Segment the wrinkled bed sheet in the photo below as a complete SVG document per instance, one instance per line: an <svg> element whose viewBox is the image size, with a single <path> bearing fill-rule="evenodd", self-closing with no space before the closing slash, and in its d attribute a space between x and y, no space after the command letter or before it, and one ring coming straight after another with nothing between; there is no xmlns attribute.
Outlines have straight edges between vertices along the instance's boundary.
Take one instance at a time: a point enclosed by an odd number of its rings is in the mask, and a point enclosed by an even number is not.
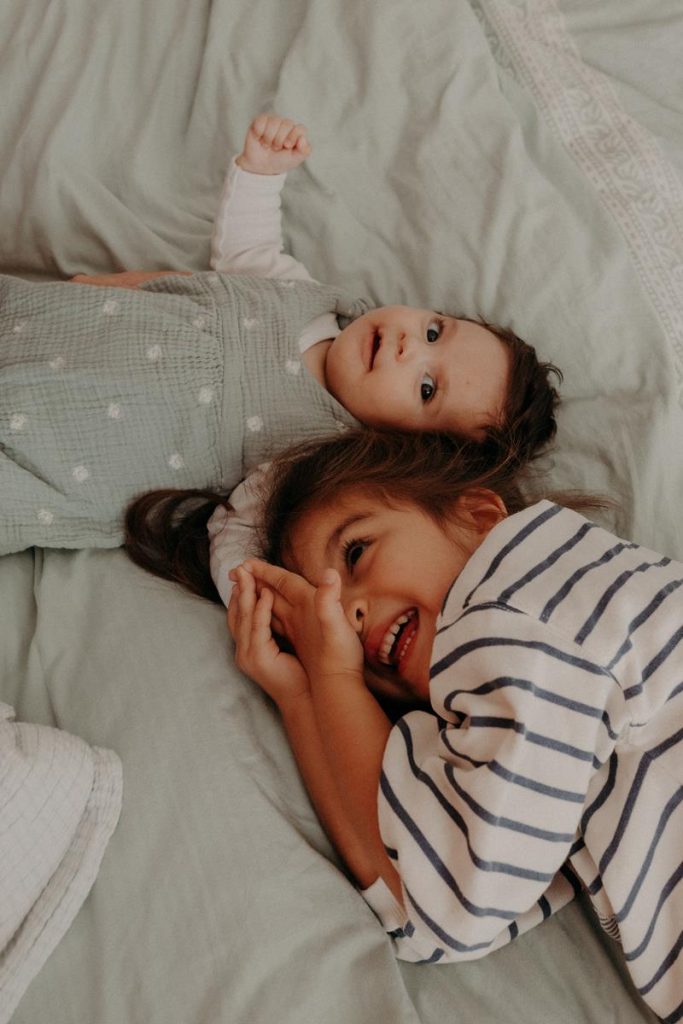
<svg viewBox="0 0 683 1024"><path fill-rule="evenodd" d="M674 0L608 0L598 6L587 0L439 0L418 6L408 0L296 0L111 2L7 0L0 12L0 161L0 270L35 277L134 268L198 269L207 266L212 219L226 166L254 112L267 108L293 115L308 125L315 152L285 186L286 243L317 277L386 303L409 302L509 323L565 372L559 444L541 466L550 484L608 493L616 501L605 517L614 530L680 559L683 555L682 385L683 381L683 165L681 53L683 14ZM124 807L94 887L76 920L18 1006L15 1024L169 1024L229 1024L277 1019L285 1024L435 1024L439 1021L632 1024L653 1020L631 989L614 948L578 903L482 962L449 967L399 965L375 918L339 868L310 808L273 708L234 667L222 612L141 573L118 551L34 551L0 560L0 696L26 720L55 724L119 755L123 763Z"/></svg>

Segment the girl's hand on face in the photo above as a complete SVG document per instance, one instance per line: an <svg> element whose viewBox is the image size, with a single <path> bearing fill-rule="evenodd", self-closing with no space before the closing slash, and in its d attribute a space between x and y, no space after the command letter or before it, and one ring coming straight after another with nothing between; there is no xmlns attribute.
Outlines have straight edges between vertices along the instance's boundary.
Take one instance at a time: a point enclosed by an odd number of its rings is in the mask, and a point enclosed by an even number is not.
<svg viewBox="0 0 683 1024"><path fill-rule="evenodd" d="M342 677L349 681L363 683L363 648L359 638L346 616L340 600L341 584L339 574L331 569L327 570L323 581L317 589L299 575L259 560L250 559L245 565L255 577L257 587L265 587L274 592L273 615L286 638L291 642L306 672L312 686Z"/></svg>
<svg viewBox="0 0 683 1024"><path fill-rule="evenodd" d="M306 129L303 125L277 115L260 114L251 124L246 136L243 150L235 162L244 170L252 173L272 175L288 172L303 162L311 154L311 147L306 137Z"/></svg>
<svg viewBox="0 0 683 1024"><path fill-rule="evenodd" d="M236 646L236 665L280 706L309 692L309 683L305 670L297 658L280 650L271 630L271 621L274 593L264 586L257 597L256 582L252 574L239 567L231 576L235 582L228 607L228 625Z"/></svg>

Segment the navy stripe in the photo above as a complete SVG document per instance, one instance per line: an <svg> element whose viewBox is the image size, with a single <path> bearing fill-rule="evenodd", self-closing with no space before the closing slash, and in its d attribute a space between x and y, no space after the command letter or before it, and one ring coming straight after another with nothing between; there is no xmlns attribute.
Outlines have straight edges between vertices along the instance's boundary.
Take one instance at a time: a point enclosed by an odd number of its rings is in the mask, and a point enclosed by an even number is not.
<svg viewBox="0 0 683 1024"><path fill-rule="evenodd" d="M471 652L481 648L494 647L519 647L531 650L537 650L547 654L552 658L581 669L593 675L602 676L612 679L613 677L609 671L591 661L565 652L560 649L541 641L526 641L515 638L497 637L484 637L461 644L433 665L430 671L430 678L433 679Z"/></svg>
<svg viewBox="0 0 683 1024"><path fill-rule="evenodd" d="M667 802L660 816L654 834L638 875L632 887L628 897L622 908L615 914L615 918L619 923L626 918L642 886L665 828L670 818L683 799L683 785Z"/></svg>
<svg viewBox="0 0 683 1024"><path fill-rule="evenodd" d="M577 583L586 575L595 568L603 566L619 553L626 548L633 548L638 545L622 542L607 551L599 558L580 567L572 574L567 579L554 595L545 605L539 617L543 622L547 622L555 610L568 595Z"/></svg>
<svg viewBox="0 0 683 1024"><path fill-rule="evenodd" d="M611 600L626 583L637 573L641 573L653 567L661 567L662 561L656 563L644 562L633 568L625 570L616 577L602 595L594 609L576 635L575 639L578 644L582 644L590 633L595 627L607 608ZM637 545L629 545L633 548Z"/></svg>
<svg viewBox="0 0 683 1024"><path fill-rule="evenodd" d="M542 912L543 918L545 920L550 916L551 912L551 908L549 902L545 896L541 896L537 902Z"/></svg>
<svg viewBox="0 0 683 1024"><path fill-rule="evenodd" d="M484 942L468 945L454 938L443 929L420 905L415 899L411 892L406 887L405 892L413 908L417 914L423 921L430 928L443 944L459 952L466 953L474 952L484 949L488 949L492 944L494 939Z"/></svg>
<svg viewBox="0 0 683 1024"><path fill-rule="evenodd" d="M476 815L488 824L514 831L550 842L570 843L574 837L574 833L566 833L554 832L528 825L519 821L493 814L485 809L464 790L455 777L455 771L453 765L447 764L445 769L446 777L460 797Z"/></svg>
<svg viewBox="0 0 683 1024"><path fill-rule="evenodd" d="M519 928L516 922L512 922L508 927L510 938L512 940L518 936L519 932Z"/></svg>
<svg viewBox="0 0 683 1024"><path fill-rule="evenodd" d="M650 677L667 659L683 638L683 626L681 626L673 635L664 647L650 661L643 671L640 682L624 690L624 698L630 699L640 693L644 684Z"/></svg>
<svg viewBox="0 0 683 1024"><path fill-rule="evenodd" d="M638 947L628 952L624 952L625 960L630 961L636 959L641 955L647 947L654 932L655 925L658 917L670 894L677 885L683 876L683 863L681 863L667 881L661 892L656 906L646 933Z"/></svg>
<svg viewBox="0 0 683 1024"><path fill-rule="evenodd" d="M523 615L524 613L519 609L491 600L492 601L479 602L464 609L459 608L455 618L441 625L435 632L436 637L446 632L464 619L473 614L495 610L513 615ZM457 581L457 576L451 585L442 605L442 617L447 604L450 591Z"/></svg>
<svg viewBox="0 0 683 1024"><path fill-rule="evenodd" d="M683 1000L670 1014L665 1017L661 1018L662 1024L678 1024L683 1018Z"/></svg>
<svg viewBox="0 0 683 1024"><path fill-rule="evenodd" d="M583 803L584 795L580 793L561 789L538 782L529 778L507 770L495 760L487 762L487 766L492 773L512 783L539 793L569 802Z"/></svg>
<svg viewBox="0 0 683 1024"><path fill-rule="evenodd" d="M634 781L624 802L624 806L613 838L600 860L599 867L600 873L604 875L605 870L613 858L618 848L635 806L637 798L644 783L647 772L656 759L683 739L683 727L650 751L644 754L637 769Z"/></svg>
<svg viewBox="0 0 683 1024"><path fill-rule="evenodd" d="M641 995L646 995L661 979L668 971L671 966L675 962L683 948L683 932L680 932L676 942L667 955L658 969L648 983L638 989Z"/></svg>
<svg viewBox="0 0 683 1024"><path fill-rule="evenodd" d="M488 762L481 760L477 760L467 755L462 753L455 747L451 741L453 734L460 731L456 729L446 731L441 736L441 741L449 752L456 757L463 760L477 768L484 767Z"/></svg>
<svg viewBox="0 0 683 1024"><path fill-rule="evenodd" d="M469 827L460 813L448 800L435 783L433 779L419 767L415 759L412 735L404 720L400 720L397 724L405 743L408 762L411 772L416 779L428 788L447 815L459 829L465 840L470 859L474 866L483 871L500 873L529 880L546 882L552 880L554 873L540 872L528 868L524 868L504 862L486 860L478 856L471 845Z"/></svg>
<svg viewBox="0 0 683 1024"><path fill-rule="evenodd" d="M393 790L385 773L380 774L380 787L387 801L394 812L425 856L435 871L441 878L456 897L466 911L476 917L492 916L510 920L516 916L513 912L491 907L480 907L472 903L465 895L449 870L402 804Z"/></svg>
<svg viewBox="0 0 683 1024"><path fill-rule="evenodd" d="M576 897L581 893L581 886L573 870L565 863L560 869L560 873L570 884Z"/></svg>
<svg viewBox="0 0 683 1024"><path fill-rule="evenodd" d="M493 575L507 555L521 544L527 537L553 517L563 510L560 506L554 505L540 513L514 536L508 543L501 548L490 564L484 575L471 591L463 603L464 607L468 606L474 593L481 586Z"/></svg>
<svg viewBox="0 0 683 1024"><path fill-rule="evenodd" d="M585 834L589 822L592 817L606 801L613 790L616 782L616 777L618 762L618 757L616 751L613 751L609 760L609 766L608 777L597 796L586 809L581 817L580 826L580 831Z"/></svg>
<svg viewBox="0 0 683 1024"><path fill-rule="evenodd" d="M573 843L569 850L568 857L571 857L581 850L585 848L585 842L582 836L578 836Z"/></svg>
<svg viewBox="0 0 683 1024"><path fill-rule="evenodd" d="M595 528L593 523L585 522L580 528L575 535L566 541L528 571L518 580L500 593L498 598L499 602L507 602L513 595L527 584L535 579L553 565L564 554L577 545L590 530Z"/></svg>
<svg viewBox="0 0 683 1024"><path fill-rule="evenodd" d="M509 729L522 736L527 741L532 744L557 751L580 761L593 763L594 754L590 751L586 751L545 735L528 730L524 724L513 719L493 716L470 716L468 724L472 728L492 728Z"/></svg>
<svg viewBox="0 0 683 1024"><path fill-rule="evenodd" d="M607 712L600 708L569 698L565 697L536 685L531 680L508 676L501 676L472 689L457 689L450 692L444 699L444 705L450 713L467 717L463 713L453 709L452 704L459 695L484 695L509 686L531 693L534 697L589 717L600 718L605 726L611 740L616 740L619 734L613 729Z"/></svg>
<svg viewBox="0 0 683 1024"><path fill-rule="evenodd" d="M610 662L607 667L611 670L626 653L631 649L632 645L631 637L634 632L657 610L661 604L670 594L674 593L683 582L680 578L669 583L660 590L652 599L649 603L630 623L627 632L627 638L622 644Z"/></svg>

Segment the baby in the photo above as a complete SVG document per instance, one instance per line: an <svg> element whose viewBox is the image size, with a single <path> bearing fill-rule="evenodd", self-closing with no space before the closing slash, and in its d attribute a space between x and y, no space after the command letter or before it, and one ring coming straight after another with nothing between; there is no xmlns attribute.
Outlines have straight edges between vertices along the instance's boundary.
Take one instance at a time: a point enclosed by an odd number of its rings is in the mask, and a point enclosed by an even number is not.
<svg viewBox="0 0 683 1024"><path fill-rule="evenodd" d="M116 546L122 542L122 509L135 494L155 488L232 490L248 471L289 444L361 424L379 427L452 432L484 442L513 434L525 458L554 436L557 394L549 379L556 368L539 362L533 349L509 331L478 322L405 306L368 308L368 303L346 298L340 289L315 283L302 265L281 251L280 194L286 174L311 153L303 126L277 116L261 115L250 125L242 152L230 166L215 229L211 272L187 275L138 273L119 279L78 277L76 283L37 284L0 276L0 448L0 489L3 495L0 554L34 545L55 547Z"/></svg>

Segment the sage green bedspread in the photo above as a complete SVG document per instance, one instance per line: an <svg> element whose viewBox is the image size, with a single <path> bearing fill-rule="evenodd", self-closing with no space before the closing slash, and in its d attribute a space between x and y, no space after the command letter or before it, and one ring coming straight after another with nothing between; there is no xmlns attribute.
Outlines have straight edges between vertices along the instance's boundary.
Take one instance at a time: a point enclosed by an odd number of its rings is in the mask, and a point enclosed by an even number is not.
<svg viewBox="0 0 683 1024"><path fill-rule="evenodd" d="M683 558L683 115L683 12L676 0L527 0L212 0L7 0L0 9L0 272L53 277L126 268L202 269L207 266L212 219L229 156L238 148L251 115L272 108L306 122L315 152L287 183L284 198L286 243L315 276L382 303L409 302L509 323L565 373L558 446L542 465L551 485L607 492L617 503L605 516L615 531L676 557ZM141 573L118 551L33 551L0 559L0 696L24 719L56 724L120 755L124 774L124 808L93 889L72 927L18 1005L15 1024L435 1024L443 1023L630 1024L652 1020L618 966L618 952L577 903L509 946L476 963L452 966L399 965L374 916L340 870L309 806L273 707L234 667L222 612Z"/></svg>

